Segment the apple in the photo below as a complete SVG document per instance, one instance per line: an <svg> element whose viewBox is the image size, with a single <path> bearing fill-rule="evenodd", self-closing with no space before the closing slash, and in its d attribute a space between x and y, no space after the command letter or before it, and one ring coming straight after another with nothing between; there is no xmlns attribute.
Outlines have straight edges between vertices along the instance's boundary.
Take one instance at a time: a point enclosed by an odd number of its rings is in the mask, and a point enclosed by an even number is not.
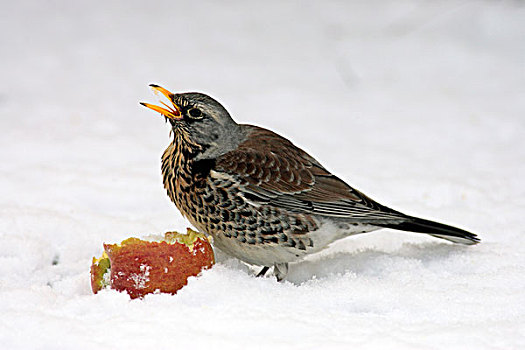
<svg viewBox="0 0 525 350"><path fill-rule="evenodd" d="M94 294L107 287L120 291L126 291L133 298L142 297L147 294L157 292L174 294L186 284L189 276L196 276L204 269L211 268L215 261L212 247L207 237L203 234L188 229L186 234L174 232L168 232L159 240L152 240L152 236L144 239L134 238L129 238L118 244L104 244L104 254L99 258L94 258L91 267L91 284Z"/></svg>

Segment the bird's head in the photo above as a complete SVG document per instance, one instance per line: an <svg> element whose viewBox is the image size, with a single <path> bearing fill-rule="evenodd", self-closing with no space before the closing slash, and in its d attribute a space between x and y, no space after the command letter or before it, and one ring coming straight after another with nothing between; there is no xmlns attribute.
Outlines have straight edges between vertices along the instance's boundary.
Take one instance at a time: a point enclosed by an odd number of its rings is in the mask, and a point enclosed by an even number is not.
<svg viewBox="0 0 525 350"><path fill-rule="evenodd" d="M155 92L159 92L169 100L168 104L161 101L160 102L164 107L141 102L141 104L162 114L170 123L175 136L180 135L182 139L201 146L202 151L198 158L213 158L225 153L235 148L243 138L239 129L239 125L233 120L228 112L219 102L205 94L193 92L187 93L173 93L155 84L149 85Z"/></svg>

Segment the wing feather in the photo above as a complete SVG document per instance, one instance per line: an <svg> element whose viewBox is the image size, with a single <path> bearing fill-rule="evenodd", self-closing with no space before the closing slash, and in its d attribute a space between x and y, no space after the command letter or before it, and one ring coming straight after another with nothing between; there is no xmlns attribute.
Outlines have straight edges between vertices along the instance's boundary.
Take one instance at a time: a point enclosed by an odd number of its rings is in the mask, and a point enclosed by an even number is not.
<svg viewBox="0 0 525 350"><path fill-rule="evenodd" d="M247 126L249 136L236 150L227 153L217 159L216 164L216 171L221 171L237 177L245 184L246 195L253 201L263 204L270 204L287 210L343 218L349 218L365 222L400 220L405 215L381 205L348 185L344 181L333 175L312 157L286 139L268 130L253 126Z"/></svg>

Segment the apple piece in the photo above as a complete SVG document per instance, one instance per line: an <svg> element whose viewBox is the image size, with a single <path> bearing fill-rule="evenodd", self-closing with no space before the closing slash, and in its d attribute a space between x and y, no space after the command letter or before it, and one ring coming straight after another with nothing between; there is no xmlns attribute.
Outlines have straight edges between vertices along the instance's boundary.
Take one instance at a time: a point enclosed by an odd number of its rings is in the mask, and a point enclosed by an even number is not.
<svg viewBox="0 0 525 350"><path fill-rule="evenodd" d="M204 269L210 268L214 263L214 256L212 248L207 236L189 229L186 235L175 232L167 232L161 241L154 241L136 238L130 238L123 241L119 244L104 244L104 248L107 259L103 256L99 259L94 259L91 269L92 275L92 288L94 293L107 286L120 291L126 291L133 298L142 297L149 293L160 292L174 294L186 284L188 277L197 275ZM109 269L104 267L109 260Z"/></svg>
<svg viewBox="0 0 525 350"><path fill-rule="evenodd" d="M110 260L105 251L99 259L93 257L91 268L91 286L92 290L95 294L99 291L109 286L110 286Z"/></svg>

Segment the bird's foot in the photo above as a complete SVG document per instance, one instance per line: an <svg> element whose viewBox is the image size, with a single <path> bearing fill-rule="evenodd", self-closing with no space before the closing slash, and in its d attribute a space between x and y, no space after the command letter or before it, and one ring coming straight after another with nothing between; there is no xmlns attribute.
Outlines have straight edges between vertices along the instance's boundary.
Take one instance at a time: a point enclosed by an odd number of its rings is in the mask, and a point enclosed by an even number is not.
<svg viewBox="0 0 525 350"><path fill-rule="evenodd" d="M286 276L288 272L288 263L276 263L274 266L274 273L277 279L277 281L281 282Z"/></svg>
<svg viewBox="0 0 525 350"><path fill-rule="evenodd" d="M269 267L268 266L264 266L260 272L255 276L258 277L264 277L266 273L269 269Z"/></svg>
<svg viewBox="0 0 525 350"><path fill-rule="evenodd" d="M274 265L274 274L279 282L283 281L283 280L286 276L288 272L288 263L277 263L275 264ZM264 277L270 267L266 266L264 266L261 270L256 276L257 277Z"/></svg>

